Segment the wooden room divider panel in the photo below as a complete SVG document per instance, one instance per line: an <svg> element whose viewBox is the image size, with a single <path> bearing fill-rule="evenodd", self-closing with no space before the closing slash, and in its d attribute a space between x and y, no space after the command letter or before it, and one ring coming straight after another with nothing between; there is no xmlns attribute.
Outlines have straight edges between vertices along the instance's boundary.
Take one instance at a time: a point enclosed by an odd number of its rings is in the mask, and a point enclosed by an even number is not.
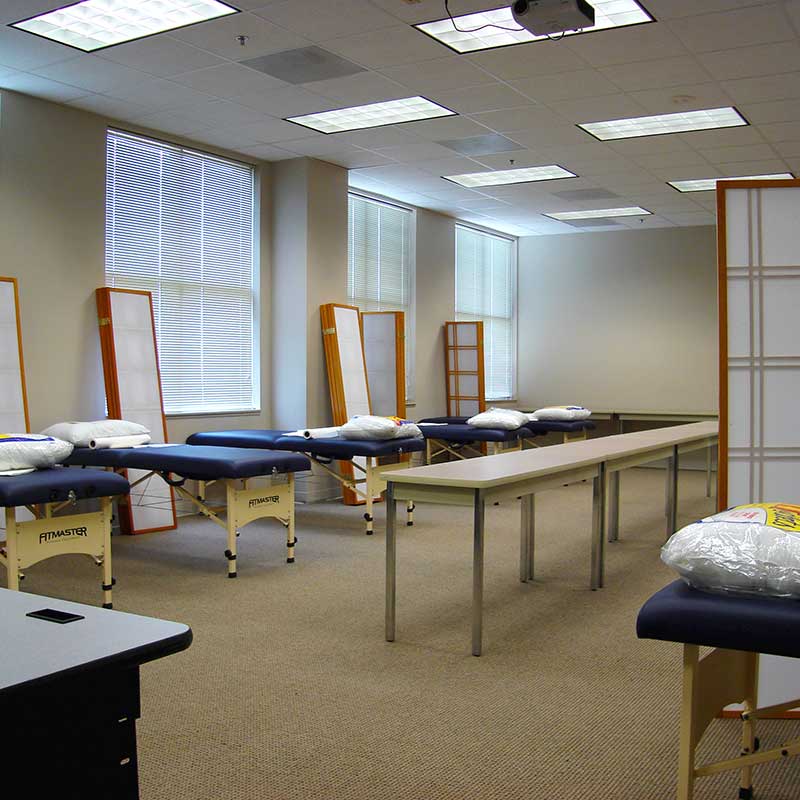
<svg viewBox="0 0 800 800"><path fill-rule="evenodd" d="M447 321L445 325L446 388L448 416L472 416L485 410L484 348L483 343L483 321Z"/></svg>
<svg viewBox="0 0 800 800"><path fill-rule="evenodd" d="M11 277L0 277L0 433L21 433L29 431L29 420L25 379L17 280Z"/></svg>
<svg viewBox="0 0 800 800"><path fill-rule="evenodd" d="M152 443L167 442L166 419L164 415L151 292L104 287L97 290L96 295L108 414L110 418L124 419L144 425L150 430ZM158 477L147 478L147 471L128 470L128 478L132 485L130 497L119 502L120 525L123 532L133 534L172 529L177 526L174 494L171 488Z"/></svg>
<svg viewBox="0 0 800 800"><path fill-rule="evenodd" d="M400 311L383 311L379 312L362 312L361 316L363 333L364 353L372 412L376 415L405 417L406 413L405 323L405 314Z"/></svg>
<svg viewBox="0 0 800 800"><path fill-rule="evenodd" d="M800 217L800 180L750 181L724 181L717 184L718 215L720 390L719 507L762 502L800 502L800 427L797 423L797 400L800 395L800 252L797 241L797 224ZM800 696L800 678L796 660L771 657L762 657L759 687L761 707Z"/></svg>

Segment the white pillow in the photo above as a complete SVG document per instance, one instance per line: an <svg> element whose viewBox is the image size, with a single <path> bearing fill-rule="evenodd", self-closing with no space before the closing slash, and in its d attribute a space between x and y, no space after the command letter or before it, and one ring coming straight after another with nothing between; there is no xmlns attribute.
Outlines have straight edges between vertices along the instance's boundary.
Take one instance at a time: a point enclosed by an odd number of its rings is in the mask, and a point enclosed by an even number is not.
<svg viewBox="0 0 800 800"><path fill-rule="evenodd" d="M73 447L70 443L52 437L35 434L19 433L0 434L0 473L20 474L24 471L30 471L52 467L61 462L71 454Z"/></svg>
<svg viewBox="0 0 800 800"><path fill-rule="evenodd" d="M800 599L800 505L765 503L738 506L688 525L671 537L661 551L662 561L679 573L687 583L703 590L763 594Z"/></svg>
<svg viewBox="0 0 800 800"><path fill-rule="evenodd" d="M346 439L375 440L388 440L400 438L420 437L422 433L417 425L411 422L394 417L387 417L372 415L354 416L340 428L339 432L342 437Z"/></svg>
<svg viewBox="0 0 800 800"><path fill-rule="evenodd" d="M514 430L518 429L530 421L528 415L512 409L493 407L476 415L467 420L467 424L479 428L488 428L504 430Z"/></svg>
<svg viewBox="0 0 800 800"><path fill-rule="evenodd" d="M149 429L137 423L115 419L106 419L87 422L66 422L54 424L42 431L43 435L55 437L70 443L77 447L89 447L92 441L111 437L150 434Z"/></svg>
<svg viewBox="0 0 800 800"><path fill-rule="evenodd" d="M548 407L537 409L534 413L535 419L543 421L563 421L582 420L587 418L592 414L589 410L580 406L560 406L556 407Z"/></svg>

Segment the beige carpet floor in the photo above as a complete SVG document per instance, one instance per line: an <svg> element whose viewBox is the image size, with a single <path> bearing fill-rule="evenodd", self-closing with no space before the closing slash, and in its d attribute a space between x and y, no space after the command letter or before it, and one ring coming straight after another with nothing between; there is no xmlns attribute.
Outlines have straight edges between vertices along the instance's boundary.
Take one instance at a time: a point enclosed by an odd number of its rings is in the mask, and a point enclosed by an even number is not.
<svg viewBox="0 0 800 800"><path fill-rule="evenodd" d="M285 565L284 529L271 522L253 523L240 537L239 579L225 579L224 533L205 520L185 518L176 532L114 538L115 605L118 609L187 622L196 636L189 651L143 667L143 717L139 726L142 800L379 800L397 798L420 800L579 800L665 800L674 797L680 669L680 645L636 640L635 618L642 601L673 578L657 557L664 532L662 471L639 469L623 474L621 541L608 547L606 589L588 591L591 487L581 484L541 494L537 499L537 579L527 586L518 582L518 503L488 509L484 656L470 656L471 522L468 509L419 505L414 528L401 528L398 549L398 630L395 644L383 641L384 542L382 508L373 538L363 535L360 510L332 504L299 507L297 564ZM30 569L25 590L97 604L98 570L85 558L67 556ZM755 777L758 799L795 800L800 796L800 760L760 768ZM702 473L683 472L680 479L682 524L712 511ZM736 755L738 722L720 719L703 740L705 756ZM737 797L737 778L733 774L699 781L696 800ZM764 722L761 740L768 746L800 733L800 722Z"/></svg>

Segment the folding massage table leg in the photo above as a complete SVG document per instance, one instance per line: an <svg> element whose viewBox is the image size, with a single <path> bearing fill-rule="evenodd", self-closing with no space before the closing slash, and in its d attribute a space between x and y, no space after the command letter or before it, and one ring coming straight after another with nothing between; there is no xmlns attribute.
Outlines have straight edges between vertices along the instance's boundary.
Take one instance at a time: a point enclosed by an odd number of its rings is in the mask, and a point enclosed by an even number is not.
<svg viewBox="0 0 800 800"><path fill-rule="evenodd" d="M0 561L6 568L8 589L18 591L24 569L50 557L67 553L88 555L104 570L101 586L103 594L103 608L111 609L113 605L112 591L115 580L112 574L111 545L112 497L105 496L99 498L101 510L57 517L53 514L73 501L43 504L39 507L29 507L36 519L18 522L15 507L5 507L6 538L5 545L5 555L0 555ZM57 551L47 550L60 540L63 532L71 529L78 533L65 536ZM57 531L49 531L55 525L63 526Z"/></svg>
<svg viewBox="0 0 800 800"><path fill-rule="evenodd" d="M365 476L365 486L363 491L353 487L355 491L364 497L367 509L364 518L366 522L366 535L372 535L374 531L374 518L373 511L375 498L379 497L386 491L386 482L381 474L385 471L391 471L410 466L410 462L404 461L398 463L381 465L378 458L366 457L366 465L363 469ZM406 526L413 526L413 514L415 507L413 501L408 501L406 506L407 518ZM359 464L354 464L357 468L362 469Z"/></svg>

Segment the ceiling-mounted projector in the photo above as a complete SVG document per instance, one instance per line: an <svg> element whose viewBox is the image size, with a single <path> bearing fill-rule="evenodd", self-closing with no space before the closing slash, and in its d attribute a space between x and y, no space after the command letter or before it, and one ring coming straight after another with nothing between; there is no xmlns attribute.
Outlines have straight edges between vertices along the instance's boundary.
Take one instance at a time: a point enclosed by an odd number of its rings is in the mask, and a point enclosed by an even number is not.
<svg viewBox="0 0 800 800"><path fill-rule="evenodd" d="M515 22L536 35L547 35L594 26L595 21L595 9L585 0L517 0L510 5Z"/></svg>

